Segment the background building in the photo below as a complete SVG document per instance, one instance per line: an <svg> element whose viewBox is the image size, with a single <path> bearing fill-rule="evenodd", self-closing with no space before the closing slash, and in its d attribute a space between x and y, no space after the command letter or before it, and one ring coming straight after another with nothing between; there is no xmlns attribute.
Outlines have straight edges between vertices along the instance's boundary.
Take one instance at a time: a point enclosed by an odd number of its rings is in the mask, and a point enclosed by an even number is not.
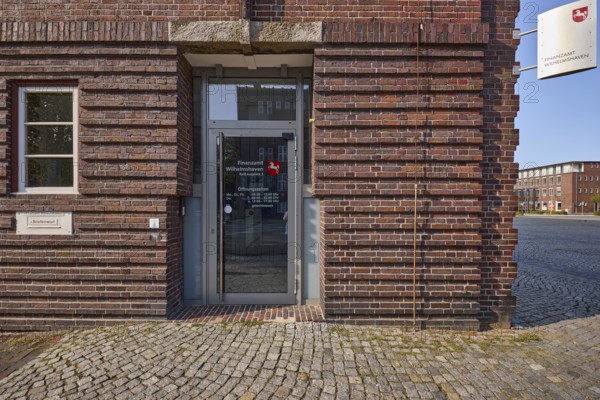
<svg viewBox="0 0 600 400"><path fill-rule="evenodd" d="M568 213L589 213L598 211L598 205L591 200L592 196L600 193L600 161L578 161L534 167L520 170L516 190L519 200L519 210L564 211Z"/></svg>
<svg viewBox="0 0 600 400"><path fill-rule="evenodd" d="M513 0L392 1L264 0L66 1L2 0L0 8L0 326L9 329L30 329L77 325L103 325L131 319L166 319L190 305L319 303L329 320L356 323L412 324L414 309L419 326L476 328L509 323L515 305L511 290L517 268L511 257L517 240L512 220L517 201L513 191L518 172L513 156L519 139L513 123L518 107L513 69L517 44L512 33L520 2ZM414 183L417 187L417 254L413 252Z"/></svg>

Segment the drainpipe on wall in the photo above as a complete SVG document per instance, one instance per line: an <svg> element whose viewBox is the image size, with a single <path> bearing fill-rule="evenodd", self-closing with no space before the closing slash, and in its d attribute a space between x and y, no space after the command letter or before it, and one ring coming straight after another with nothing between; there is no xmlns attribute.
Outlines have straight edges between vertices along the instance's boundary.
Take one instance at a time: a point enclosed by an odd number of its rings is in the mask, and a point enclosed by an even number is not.
<svg viewBox="0 0 600 400"><path fill-rule="evenodd" d="M248 5L247 0L240 0L240 19L244 19L249 20L250 18L250 8Z"/></svg>
<svg viewBox="0 0 600 400"><path fill-rule="evenodd" d="M417 154L418 144L420 137L415 135L415 144L414 167L413 174L414 172L414 199L413 222L413 294L413 328L416 329L417 323L416 286L417 284L417 272L416 268L417 248L417 213L418 193L417 170ZM416 65L417 71L417 100L416 113L418 116L419 108L418 104L420 79L420 42L422 26L420 22L417 27ZM415 131L418 131L418 123L415 118Z"/></svg>

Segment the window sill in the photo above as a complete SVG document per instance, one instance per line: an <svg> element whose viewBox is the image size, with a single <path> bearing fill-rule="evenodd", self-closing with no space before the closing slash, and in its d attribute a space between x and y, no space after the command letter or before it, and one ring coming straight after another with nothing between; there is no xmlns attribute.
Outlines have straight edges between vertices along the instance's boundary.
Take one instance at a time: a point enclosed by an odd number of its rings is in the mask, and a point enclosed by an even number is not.
<svg viewBox="0 0 600 400"><path fill-rule="evenodd" d="M50 188L42 190L31 190L15 192L11 194L19 196L22 195L77 195L80 193L73 189L62 190L54 188Z"/></svg>

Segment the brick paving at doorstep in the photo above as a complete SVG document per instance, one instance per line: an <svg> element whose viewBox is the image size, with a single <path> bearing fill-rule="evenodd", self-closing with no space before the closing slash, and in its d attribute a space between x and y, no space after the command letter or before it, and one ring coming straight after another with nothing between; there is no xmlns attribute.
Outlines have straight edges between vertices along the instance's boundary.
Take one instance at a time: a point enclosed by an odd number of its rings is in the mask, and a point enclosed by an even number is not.
<svg viewBox="0 0 600 400"><path fill-rule="evenodd" d="M195 399L199 398L216 399L318 398L323 399L418 399L498 398L503 399L600 398L600 347L597 339L600 331L600 315L588 318L568 320L533 330L490 331L485 333L420 331L415 332L389 327L347 326L324 323L266 323L262 322L208 323L162 322L70 332L55 345L0 382L0 399ZM587 341L574 340L579 329L591 336ZM562 336L563 331L576 332L573 338Z"/></svg>
<svg viewBox="0 0 600 400"><path fill-rule="evenodd" d="M184 307L171 319L190 322L249 322L253 321L274 322L320 322L325 320L322 310L318 305L300 305L288 306L266 305L229 305L225 306L190 306Z"/></svg>

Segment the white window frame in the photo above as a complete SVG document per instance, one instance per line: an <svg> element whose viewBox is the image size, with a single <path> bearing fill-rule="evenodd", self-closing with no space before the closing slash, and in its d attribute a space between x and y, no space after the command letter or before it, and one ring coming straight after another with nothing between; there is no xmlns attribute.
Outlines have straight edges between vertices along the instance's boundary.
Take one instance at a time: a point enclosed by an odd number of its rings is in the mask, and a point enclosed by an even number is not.
<svg viewBox="0 0 600 400"><path fill-rule="evenodd" d="M18 114L18 160L19 164L18 171L19 180L18 185L18 193L37 194L78 194L78 134L79 130L78 121L78 87L52 86L33 86L31 87L20 87L18 97L19 97ZM43 155L43 158L73 158L73 186L69 187L35 187L31 188L26 186L27 179L26 172L26 126L30 124L43 125L73 125L73 151L72 156L58 155ZM25 95L28 93L72 93L73 101L73 118L72 122L34 123L25 123Z"/></svg>

